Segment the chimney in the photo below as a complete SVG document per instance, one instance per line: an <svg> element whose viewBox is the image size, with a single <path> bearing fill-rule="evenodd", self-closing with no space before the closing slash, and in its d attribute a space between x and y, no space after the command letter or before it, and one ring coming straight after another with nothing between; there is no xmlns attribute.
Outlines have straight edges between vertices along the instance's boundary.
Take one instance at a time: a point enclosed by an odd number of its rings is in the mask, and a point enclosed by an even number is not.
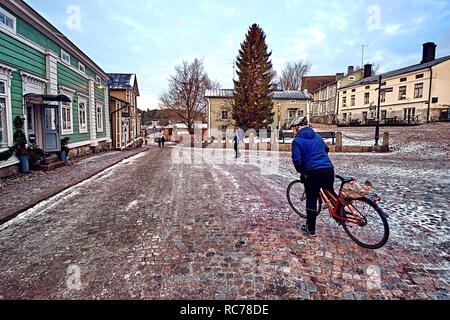
<svg viewBox="0 0 450 320"><path fill-rule="evenodd" d="M337 73L336 76L336 81L337 81L343 78L344 77L344 73Z"/></svg>
<svg viewBox="0 0 450 320"><path fill-rule="evenodd" d="M428 42L423 44L423 56L421 64L429 62L435 60L436 50L437 45L435 43L431 42Z"/></svg>
<svg viewBox="0 0 450 320"><path fill-rule="evenodd" d="M353 73L354 73L354 66L350 66L348 67L348 71L347 75L349 75Z"/></svg>
<svg viewBox="0 0 450 320"><path fill-rule="evenodd" d="M367 78L372 76L372 64L366 64L364 67L364 78Z"/></svg>

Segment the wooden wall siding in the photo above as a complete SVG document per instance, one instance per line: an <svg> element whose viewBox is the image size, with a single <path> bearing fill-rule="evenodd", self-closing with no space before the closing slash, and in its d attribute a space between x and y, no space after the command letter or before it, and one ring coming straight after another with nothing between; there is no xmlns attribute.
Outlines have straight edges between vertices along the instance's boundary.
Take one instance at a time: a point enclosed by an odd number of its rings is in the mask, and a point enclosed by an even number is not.
<svg viewBox="0 0 450 320"><path fill-rule="evenodd" d="M88 87L89 85L88 80L61 63L58 63L57 69L58 75L58 85L62 85L62 86L70 88L87 96L89 95L89 91Z"/></svg>
<svg viewBox="0 0 450 320"><path fill-rule="evenodd" d="M106 102L105 101L105 96L104 91L103 89L99 89L96 84L94 85L95 91L95 99L101 101L103 105L103 128L103 132L98 132L97 130L97 138L102 138L106 137L106 120L105 109L107 106ZM109 122L109 117L108 120Z"/></svg>
<svg viewBox="0 0 450 320"><path fill-rule="evenodd" d="M22 80L20 76L20 71L25 71L40 77L45 78L46 76L46 63L45 56L41 53L25 45L5 34L0 32L0 62L13 66L17 69L13 74L11 85L11 93L12 115L13 119L18 116L23 114L23 101Z"/></svg>
<svg viewBox="0 0 450 320"><path fill-rule="evenodd" d="M59 62L57 66L58 78L58 84L71 89L75 90L75 92L71 98L72 102L73 135L68 135L70 138L70 143L75 143L90 140L90 118L89 99L87 99L87 120L88 132L80 134L79 131L79 124L78 101L78 97L77 92L89 97L89 91L88 87L89 83L87 79L78 74L63 64ZM62 138L67 137L63 136Z"/></svg>

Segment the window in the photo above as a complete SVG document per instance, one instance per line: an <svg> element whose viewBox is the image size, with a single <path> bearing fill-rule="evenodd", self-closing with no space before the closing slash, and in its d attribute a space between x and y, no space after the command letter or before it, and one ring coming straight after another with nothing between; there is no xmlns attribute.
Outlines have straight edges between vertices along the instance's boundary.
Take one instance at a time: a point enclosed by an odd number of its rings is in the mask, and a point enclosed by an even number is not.
<svg viewBox="0 0 450 320"><path fill-rule="evenodd" d="M79 62L78 64L78 68L80 72L81 71L84 75L85 73L85 66Z"/></svg>
<svg viewBox="0 0 450 320"><path fill-rule="evenodd" d="M423 96L423 83L420 83L415 85L414 98L422 98Z"/></svg>
<svg viewBox="0 0 450 320"><path fill-rule="evenodd" d="M80 100L78 108L79 118L79 132L82 133L87 133L87 113L86 102Z"/></svg>
<svg viewBox="0 0 450 320"><path fill-rule="evenodd" d="M406 82L407 80L407 78L405 77L403 78L402 79L401 77L400 82Z"/></svg>
<svg viewBox="0 0 450 320"><path fill-rule="evenodd" d="M356 92L356 89L352 89L352 92Z"/></svg>
<svg viewBox="0 0 450 320"><path fill-rule="evenodd" d="M355 80L355 77L354 76L350 76L349 79L350 80Z"/></svg>
<svg viewBox="0 0 450 320"><path fill-rule="evenodd" d="M73 134L72 123L72 105L71 103L63 102L62 105L62 134Z"/></svg>
<svg viewBox="0 0 450 320"><path fill-rule="evenodd" d="M298 113L299 118L300 117L304 117L304 110L299 110Z"/></svg>
<svg viewBox="0 0 450 320"><path fill-rule="evenodd" d="M351 106L355 106L355 102L356 98L355 95L352 95L351 98Z"/></svg>
<svg viewBox="0 0 450 320"><path fill-rule="evenodd" d="M296 101L295 100L291 100L290 103L296 103Z"/></svg>
<svg viewBox="0 0 450 320"><path fill-rule="evenodd" d="M0 80L0 148L3 148L8 147L7 124L8 126L7 119L7 105L6 100L7 102L6 89L6 83L7 82Z"/></svg>
<svg viewBox="0 0 450 320"><path fill-rule="evenodd" d="M369 104L370 97L370 93L365 93L364 102L366 105Z"/></svg>
<svg viewBox="0 0 450 320"><path fill-rule="evenodd" d="M342 104L343 102L343 107L346 107L347 105L347 101L346 97L343 97Z"/></svg>
<svg viewBox="0 0 450 320"><path fill-rule="evenodd" d="M343 94L346 94L347 92L348 91L343 91Z"/></svg>
<svg viewBox="0 0 450 320"><path fill-rule="evenodd" d="M406 120L410 121L414 119L415 117L415 108L408 108L404 109L404 120Z"/></svg>
<svg viewBox="0 0 450 320"><path fill-rule="evenodd" d="M97 75L96 74L96 78L95 82L97 85L101 85L101 78ZM128 91L127 92L128 94Z"/></svg>
<svg viewBox="0 0 450 320"><path fill-rule="evenodd" d="M399 100L406 100L406 89L407 87L405 86L403 86L399 88Z"/></svg>
<svg viewBox="0 0 450 320"><path fill-rule="evenodd" d="M298 109L290 109L288 112L288 119L292 119L296 118L297 110Z"/></svg>
<svg viewBox="0 0 450 320"><path fill-rule="evenodd" d="M70 55L62 49L61 50L61 59L66 63L70 65L71 61L70 63Z"/></svg>
<svg viewBox="0 0 450 320"><path fill-rule="evenodd" d="M381 119L384 120L387 118L387 111L385 110L384 109L381 113Z"/></svg>
<svg viewBox="0 0 450 320"><path fill-rule="evenodd" d="M366 86L365 89L368 90L370 89L370 85L368 86Z"/></svg>
<svg viewBox="0 0 450 320"><path fill-rule="evenodd" d="M228 110L222 110L222 120L227 120L229 119L229 115Z"/></svg>
<svg viewBox="0 0 450 320"><path fill-rule="evenodd" d="M385 102L386 100L386 92L382 91L381 90L380 96L380 100L381 102Z"/></svg>
<svg viewBox="0 0 450 320"><path fill-rule="evenodd" d="M0 28L2 28L10 32L16 33L16 18L12 15L10 14L6 11L1 8L0 9Z"/></svg>
<svg viewBox="0 0 450 320"><path fill-rule="evenodd" d="M416 74L416 79L420 79L424 77L424 74L418 74L417 76Z"/></svg>
<svg viewBox="0 0 450 320"><path fill-rule="evenodd" d="M343 119L346 120L347 118L347 113L343 113Z"/></svg>
<svg viewBox="0 0 450 320"><path fill-rule="evenodd" d="M96 115L97 131L99 132L103 132L103 107L101 104L97 104L96 109Z"/></svg>
<svg viewBox="0 0 450 320"><path fill-rule="evenodd" d="M368 114L368 112L363 112L362 117L363 115L363 120L367 120Z"/></svg>

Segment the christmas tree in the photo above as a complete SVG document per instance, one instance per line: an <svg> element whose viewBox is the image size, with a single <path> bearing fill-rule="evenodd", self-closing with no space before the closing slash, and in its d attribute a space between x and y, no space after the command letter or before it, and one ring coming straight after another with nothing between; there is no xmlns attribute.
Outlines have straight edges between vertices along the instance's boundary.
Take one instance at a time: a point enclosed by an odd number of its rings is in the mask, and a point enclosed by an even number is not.
<svg viewBox="0 0 450 320"><path fill-rule="evenodd" d="M238 126L245 130L250 129L258 130L262 128L267 128L273 123L274 119L272 96L274 90L272 82L275 76L270 58L273 52L268 52L268 48L265 40L266 36L263 30L257 24L253 24L249 29L245 40L241 45L237 59L238 76L238 80L234 82L234 92L233 119Z"/></svg>

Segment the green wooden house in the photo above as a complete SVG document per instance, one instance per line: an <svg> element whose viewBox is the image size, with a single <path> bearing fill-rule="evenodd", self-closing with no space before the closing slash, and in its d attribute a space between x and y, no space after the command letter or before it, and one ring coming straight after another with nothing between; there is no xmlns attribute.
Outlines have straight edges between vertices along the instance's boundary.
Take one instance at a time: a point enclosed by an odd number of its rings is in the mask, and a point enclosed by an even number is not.
<svg viewBox="0 0 450 320"><path fill-rule="evenodd" d="M99 149L111 149L109 111L109 102L107 84L109 77L103 70L75 45L26 3L20 0L0 1L0 152L7 150L13 143L14 128L13 123L17 116L24 117L26 137L29 143L34 143L48 154L57 153L61 150L61 139L69 137L70 155L95 152ZM0 177L17 172L19 161L15 155L5 161L0 161Z"/></svg>

